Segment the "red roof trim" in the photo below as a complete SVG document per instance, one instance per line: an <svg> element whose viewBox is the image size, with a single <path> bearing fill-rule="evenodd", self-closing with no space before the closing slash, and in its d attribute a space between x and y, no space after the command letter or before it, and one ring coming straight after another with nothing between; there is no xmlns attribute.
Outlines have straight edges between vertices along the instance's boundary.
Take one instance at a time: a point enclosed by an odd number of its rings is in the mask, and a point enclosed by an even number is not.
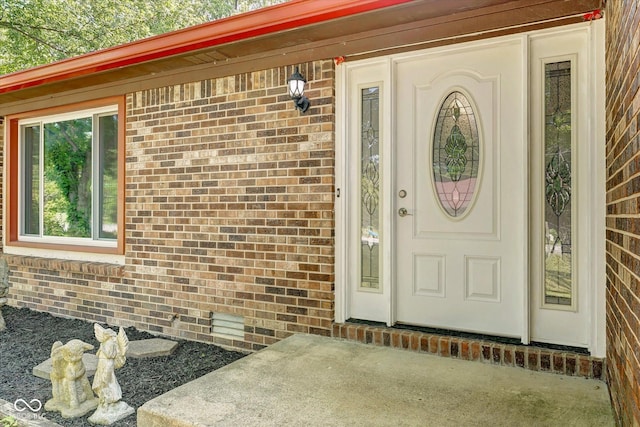
<svg viewBox="0 0 640 427"><path fill-rule="evenodd" d="M409 2L414 0L291 0L291 1L263 9L226 18L177 31L90 53L80 56L10 74L0 77L0 94L94 73L100 72L193 51L200 49L278 32Z"/></svg>

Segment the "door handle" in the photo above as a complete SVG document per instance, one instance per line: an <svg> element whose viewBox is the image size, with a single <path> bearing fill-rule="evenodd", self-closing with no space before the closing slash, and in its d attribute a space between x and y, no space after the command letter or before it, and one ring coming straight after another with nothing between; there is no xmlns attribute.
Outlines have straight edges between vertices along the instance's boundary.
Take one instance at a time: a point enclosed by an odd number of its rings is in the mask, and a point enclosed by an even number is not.
<svg viewBox="0 0 640 427"><path fill-rule="evenodd" d="M406 208L400 208L398 211L398 213L400 217L410 216L413 214L409 214Z"/></svg>

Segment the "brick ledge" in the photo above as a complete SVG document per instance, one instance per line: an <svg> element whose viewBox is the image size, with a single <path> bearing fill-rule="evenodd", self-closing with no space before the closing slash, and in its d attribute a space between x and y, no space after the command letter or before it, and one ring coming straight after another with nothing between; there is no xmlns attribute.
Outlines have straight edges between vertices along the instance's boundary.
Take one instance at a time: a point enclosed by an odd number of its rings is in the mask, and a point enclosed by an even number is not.
<svg viewBox="0 0 640 427"><path fill-rule="evenodd" d="M333 323L333 337L379 346L391 347L432 354L440 356L512 367L517 367L537 371L554 373L572 376L579 376L606 381L605 359L567 351L555 350L532 346L507 344L485 340L425 333L417 331L405 330L376 326L348 323L341 324Z"/></svg>
<svg viewBox="0 0 640 427"><path fill-rule="evenodd" d="M17 266L41 269L85 273L100 275L111 277L123 277L124 266L115 264L95 262L47 258L21 255L5 254L1 254L10 266Z"/></svg>

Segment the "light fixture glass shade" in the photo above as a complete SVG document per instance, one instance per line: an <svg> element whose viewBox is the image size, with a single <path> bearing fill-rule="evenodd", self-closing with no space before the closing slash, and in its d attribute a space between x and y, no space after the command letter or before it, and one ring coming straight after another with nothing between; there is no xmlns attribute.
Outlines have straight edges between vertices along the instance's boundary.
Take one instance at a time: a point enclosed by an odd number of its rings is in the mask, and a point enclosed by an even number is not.
<svg viewBox="0 0 640 427"><path fill-rule="evenodd" d="M298 67L296 67L295 71L288 80L288 85L290 97L294 99L301 98L304 94L304 90L306 81L299 71Z"/></svg>

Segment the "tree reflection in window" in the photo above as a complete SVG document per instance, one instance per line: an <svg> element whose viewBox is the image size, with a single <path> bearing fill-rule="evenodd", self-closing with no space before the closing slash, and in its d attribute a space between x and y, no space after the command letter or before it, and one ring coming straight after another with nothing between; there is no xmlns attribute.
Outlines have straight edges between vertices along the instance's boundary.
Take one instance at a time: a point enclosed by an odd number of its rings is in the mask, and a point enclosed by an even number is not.
<svg viewBox="0 0 640 427"><path fill-rule="evenodd" d="M42 121L23 125L21 132L21 206L22 216L21 234L30 238L54 239L57 243L66 239L117 240L118 231L117 217L118 207L118 114L114 112L94 113L86 111L77 113L77 117L59 120L55 116L44 117Z"/></svg>

